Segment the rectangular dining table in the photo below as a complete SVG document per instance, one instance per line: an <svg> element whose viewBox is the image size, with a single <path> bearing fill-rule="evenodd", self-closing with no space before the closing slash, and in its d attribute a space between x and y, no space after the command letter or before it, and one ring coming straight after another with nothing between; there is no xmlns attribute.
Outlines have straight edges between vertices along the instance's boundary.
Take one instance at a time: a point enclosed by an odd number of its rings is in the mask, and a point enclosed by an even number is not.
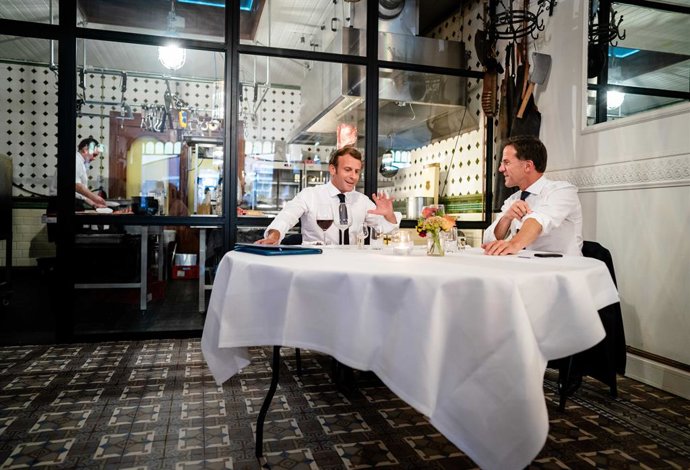
<svg viewBox="0 0 690 470"><path fill-rule="evenodd" d="M220 385L250 363L247 347L265 345L306 348L328 354L350 367L372 371L403 400L429 418L430 423L484 469L525 468L544 446L548 430L548 415L542 386L547 361L582 351L599 342L605 335L597 310L619 300L617 290L604 263L585 257L535 258L526 250L518 256L492 257L484 255L480 249L470 249L440 257L428 257L423 250L414 250L410 256L396 256L392 250L359 250L354 247L325 247L322 255L267 257L233 251L226 253L217 270L202 337L202 352L214 378Z"/></svg>

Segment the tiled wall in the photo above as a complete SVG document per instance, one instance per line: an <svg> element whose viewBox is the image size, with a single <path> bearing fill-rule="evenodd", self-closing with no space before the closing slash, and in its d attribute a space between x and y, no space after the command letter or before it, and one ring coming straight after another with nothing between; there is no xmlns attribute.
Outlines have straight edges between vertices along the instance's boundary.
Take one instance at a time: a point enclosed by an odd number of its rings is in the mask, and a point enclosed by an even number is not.
<svg viewBox="0 0 690 470"><path fill-rule="evenodd" d="M0 121L0 131L3 152L12 157L15 186L13 196L45 196L57 164L57 78L47 67L10 64L0 64L0 76L4 80L0 102L3 117ZM86 116L77 119L77 142L91 135L105 145L106 153L92 163L89 171L90 185L94 187L101 186L108 175L109 118ZM217 113L222 106L217 93L218 85L210 82L186 82L170 81L171 93L176 93L191 106L197 109L202 117ZM165 80L129 76L124 98L134 112L140 112L143 104L162 104L166 86ZM89 101L121 102L121 89L121 80L120 76L87 73L85 77L85 99ZM120 108L90 104L82 107L82 112L105 114Z"/></svg>
<svg viewBox="0 0 690 470"><path fill-rule="evenodd" d="M55 256L55 247L54 243L48 242L47 233L47 226L43 223L41 218L46 211L42 209L13 209L13 231L12 252L13 266L36 266L36 258L49 257ZM6 266L6 241L0 241L0 266Z"/></svg>
<svg viewBox="0 0 690 470"><path fill-rule="evenodd" d="M57 79L55 74L46 67L28 65L0 64L0 145L1 151L9 156L13 162L14 183L37 195L46 195L49 179L55 170L57 142ZM31 193L14 188L12 194L29 196Z"/></svg>
<svg viewBox="0 0 690 470"><path fill-rule="evenodd" d="M395 186L387 190L397 199L416 196L423 189L425 182L424 166L435 163L440 164L439 189L442 195L451 197L469 194L483 193L484 156L483 133L483 126L478 130L472 131L419 148L412 151L412 166L402 169L391 179Z"/></svg>
<svg viewBox="0 0 690 470"><path fill-rule="evenodd" d="M479 129L430 144L412 151L412 165L399 171L397 175L388 181L392 181L396 187L388 189L397 200L416 196L426 183L423 167L431 163L440 163L439 184L440 195L446 197L483 193L485 161L484 121L481 109L481 92L482 82L478 79L468 79L468 111L479 124ZM483 13L483 2L477 0L464 3L461 9L433 30L429 36L438 39L464 42L468 58L467 64L470 69L481 70L481 65L478 61L474 49L474 33L484 25L476 16Z"/></svg>
<svg viewBox="0 0 690 470"><path fill-rule="evenodd" d="M244 121L244 132L246 140L277 141L286 141L297 124L297 118L301 103L301 91L296 89L280 88L260 88L257 93L257 100L254 100L254 91L252 86L243 86L242 99L240 106L240 119ZM261 104L256 109L257 101Z"/></svg>

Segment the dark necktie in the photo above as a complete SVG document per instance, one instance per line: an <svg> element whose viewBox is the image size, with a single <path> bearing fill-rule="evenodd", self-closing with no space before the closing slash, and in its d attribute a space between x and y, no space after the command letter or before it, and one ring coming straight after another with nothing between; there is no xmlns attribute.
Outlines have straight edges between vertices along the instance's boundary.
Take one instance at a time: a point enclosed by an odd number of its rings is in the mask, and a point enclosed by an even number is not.
<svg viewBox="0 0 690 470"><path fill-rule="evenodd" d="M341 205L339 205L339 216L342 221L348 219L347 208L346 204L344 206L345 200L345 195L341 192L338 196ZM340 245L349 245L349 228L340 232Z"/></svg>
<svg viewBox="0 0 690 470"><path fill-rule="evenodd" d="M520 195L520 200L522 201L526 200L526 199L531 193L527 191L522 191ZM519 233L520 229L518 229L517 228L516 233Z"/></svg>

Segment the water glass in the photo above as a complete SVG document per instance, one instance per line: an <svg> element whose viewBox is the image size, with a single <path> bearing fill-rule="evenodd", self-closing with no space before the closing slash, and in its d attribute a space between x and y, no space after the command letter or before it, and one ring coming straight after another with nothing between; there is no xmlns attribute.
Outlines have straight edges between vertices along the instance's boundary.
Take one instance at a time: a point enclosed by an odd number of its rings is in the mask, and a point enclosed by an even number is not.
<svg viewBox="0 0 690 470"><path fill-rule="evenodd" d="M457 245L459 250L463 250L465 249L467 244L466 242L466 238L464 235L460 235L457 239Z"/></svg>
<svg viewBox="0 0 690 470"><path fill-rule="evenodd" d="M384 243L383 238L384 236L382 227L379 225L374 225L369 227L370 235L370 245L372 249L377 250L382 250Z"/></svg>
<svg viewBox="0 0 690 470"><path fill-rule="evenodd" d="M458 233L456 227L452 227L449 231L443 233L444 252L448 253L454 253L458 251Z"/></svg>

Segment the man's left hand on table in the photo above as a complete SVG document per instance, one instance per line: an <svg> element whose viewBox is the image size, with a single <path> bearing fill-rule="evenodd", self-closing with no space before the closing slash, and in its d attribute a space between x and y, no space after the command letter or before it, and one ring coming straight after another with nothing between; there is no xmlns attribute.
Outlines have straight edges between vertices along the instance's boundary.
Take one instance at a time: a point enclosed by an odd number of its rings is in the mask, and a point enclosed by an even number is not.
<svg viewBox="0 0 690 470"><path fill-rule="evenodd" d="M523 248L511 241L501 240L497 240L491 242L482 244L482 248L484 249L484 253L488 255L501 255L499 256L515 254Z"/></svg>

